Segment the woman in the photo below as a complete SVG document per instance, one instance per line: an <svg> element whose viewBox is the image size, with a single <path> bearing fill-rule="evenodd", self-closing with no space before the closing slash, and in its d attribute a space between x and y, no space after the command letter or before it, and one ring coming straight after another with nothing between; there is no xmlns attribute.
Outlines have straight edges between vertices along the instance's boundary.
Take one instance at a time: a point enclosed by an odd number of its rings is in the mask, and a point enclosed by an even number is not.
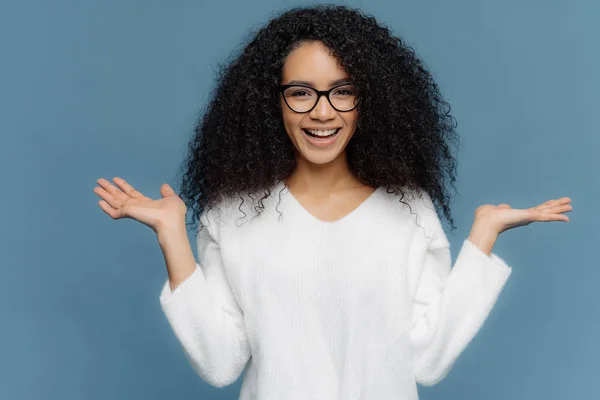
<svg viewBox="0 0 600 400"><path fill-rule="evenodd" d="M434 206L435 201L448 221L452 222L444 182L455 180L455 162L449 148L455 139L453 118L434 81L412 50L371 17L340 5L292 9L269 22L222 72L212 98L192 140L180 195L165 183L160 189L162 199L150 200L120 178L98 180L101 209L114 219L134 218L156 231L169 274L160 296L161 305L192 366L205 381L220 388L235 381L245 369L240 399L418 399L416 383L429 386L441 380L485 321L512 269L491 251L500 232L539 221L569 221L564 214L572 209L569 198L554 199L529 209L512 209L508 204L483 205L476 210L472 228L452 268L448 242ZM187 237L185 217L188 206L201 223L197 239L200 262L196 263Z"/></svg>

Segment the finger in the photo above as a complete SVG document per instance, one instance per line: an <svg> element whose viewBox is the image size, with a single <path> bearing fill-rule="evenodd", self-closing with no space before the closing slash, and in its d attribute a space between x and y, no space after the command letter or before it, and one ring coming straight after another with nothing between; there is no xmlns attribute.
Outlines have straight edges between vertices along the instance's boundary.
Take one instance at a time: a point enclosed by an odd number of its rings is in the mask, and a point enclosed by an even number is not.
<svg viewBox="0 0 600 400"><path fill-rule="evenodd" d="M123 193L120 189L111 184L108 180L101 178L97 180L98 184L109 193L115 197L122 195Z"/></svg>
<svg viewBox="0 0 600 400"><path fill-rule="evenodd" d="M565 215L558 213L551 212L547 211L543 211L537 210L537 211L534 215L534 219L537 221L543 222L556 221L563 221L567 222L569 221L569 217Z"/></svg>
<svg viewBox="0 0 600 400"><path fill-rule="evenodd" d="M571 207L570 204L570 199L566 198L562 199L552 200L548 202L542 204L534 208L536 208L541 210L548 209L553 209L567 206Z"/></svg>
<svg viewBox="0 0 600 400"><path fill-rule="evenodd" d="M573 207L569 204L563 204L561 205L555 205L550 207L542 208L539 210L550 214L554 214L568 212L572 211Z"/></svg>
<svg viewBox="0 0 600 400"><path fill-rule="evenodd" d="M567 222L569 221L569 217L565 215L561 214L553 214L550 219L550 221L562 221Z"/></svg>
<svg viewBox="0 0 600 400"><path fill-rule="evenodd" d="M571 199L567 197L562 197L564 198L561 198L553 200L551 204L556 205L560 205L569 204L571 201Z"/></svg>
<svg viewBox="0 0 600 400"><path fill-rule="evenodd" d="M553 212L557 213L561 213L568 212L572 211L573 207L569 204L566 204L562 205L554 207Z"/></svg>
<svg viewBox="0 0 600 400"><path fill-rule="evenodd" d="M564 197L562 198L549 200L539 205L542 206L553 206L558 205L567 204L571 202L571 199L568 197Z"/></svg>
<svg viewBox="0 0 600 400"><path fill-rule="evenodd" d="M109 205L113 208L119 208L119 201L111 194L104 189L100 187L94 187L94 192L98 195Z"/></svg>
<svg viewBox="0 0 600 400"><path fill-rule="evenodd" d="M163 197L165 197L174 194L174 190L167 184L165 182L160 188L160 192Z"/></svg>
<svg viewBox="0 0 600 400"><path fill-rule="evenodd" d="M123 179L118 177L114 177L113 180L123 192L130 196L130 197L135 198L142 197L143 195L135 189Z"/></svg>
<svg viewBox="0 0 600 400"><path fill-rule="evenodd" d="M120 218L120 215L117 210L113 209L106 201L102 200L101 199L98 203L103 211L114 219L116 219Z"/></svg>

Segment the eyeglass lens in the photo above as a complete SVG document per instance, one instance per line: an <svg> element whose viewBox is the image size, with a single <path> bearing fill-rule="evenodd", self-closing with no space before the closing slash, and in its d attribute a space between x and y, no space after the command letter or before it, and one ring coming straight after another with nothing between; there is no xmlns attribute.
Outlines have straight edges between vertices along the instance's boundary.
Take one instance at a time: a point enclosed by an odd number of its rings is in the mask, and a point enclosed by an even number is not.
<svg viewBox="0 0 600 400"><path fill-rule="evenodd" d="M318 95L313 89L301 86L291 86L284 91L285 99L290 108L298 112L305 112L313 108L318 100ZM340 111L347 111L352 109L355 107L357 98L357 91L353 85L345 85L335 88L329 95L329 99L334 108Z"/></svg>

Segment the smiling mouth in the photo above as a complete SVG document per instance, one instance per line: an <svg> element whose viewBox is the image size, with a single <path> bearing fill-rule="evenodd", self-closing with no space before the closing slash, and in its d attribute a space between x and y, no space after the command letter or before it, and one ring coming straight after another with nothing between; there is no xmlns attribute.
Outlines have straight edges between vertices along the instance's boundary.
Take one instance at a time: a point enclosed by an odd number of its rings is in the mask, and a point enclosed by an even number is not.
<svg viewBox="0 0 600 400"><path fill-rule="evenodd" d="M341 129L342 128L337 128L333 133L329 134L317 134L313 133L307 129L302 128L303 132L309 136L314 138L321 139L329 138L335 136ZM328 130L326 131L319 131L322 132L328 132L332 130Z"/></svg>

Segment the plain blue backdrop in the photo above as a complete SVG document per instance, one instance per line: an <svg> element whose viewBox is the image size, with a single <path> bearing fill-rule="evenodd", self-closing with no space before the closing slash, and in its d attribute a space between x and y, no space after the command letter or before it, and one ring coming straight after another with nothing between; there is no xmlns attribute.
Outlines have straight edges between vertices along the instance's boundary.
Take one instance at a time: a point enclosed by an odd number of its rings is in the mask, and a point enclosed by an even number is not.
<svg viewBox="0 0 600 400"><path fill-rule="evenodd" d="M114 221L100 209L94 189L97 178L123 177L146 195L158 199L161 183L177 184L175 178L200 109L206 104L218 64L239 48L250 29L258 28L277 12L310 2L265 0L245 1L1 1L0 5L0 174L1 182L0 399L237 399L242 379L222 390L207 385L192 371L159 307L159 292L168 275L154 231L132 219ZM459 229L449 236L455 258L479 205L507 203L516 208L528 208L552 198L572 197L571 222L538 223L503 232L493 250L513 267L513 273L488 320L444 381L431 388L418 388L423 400L588 399L599 398L600 320L599 263L597 259L600 181L598 111L600 104L600 4L596 0L422 1L351 1L346 3L372 14L416 49L451 104L461 138L457 189L452 211Z"/></svg>

